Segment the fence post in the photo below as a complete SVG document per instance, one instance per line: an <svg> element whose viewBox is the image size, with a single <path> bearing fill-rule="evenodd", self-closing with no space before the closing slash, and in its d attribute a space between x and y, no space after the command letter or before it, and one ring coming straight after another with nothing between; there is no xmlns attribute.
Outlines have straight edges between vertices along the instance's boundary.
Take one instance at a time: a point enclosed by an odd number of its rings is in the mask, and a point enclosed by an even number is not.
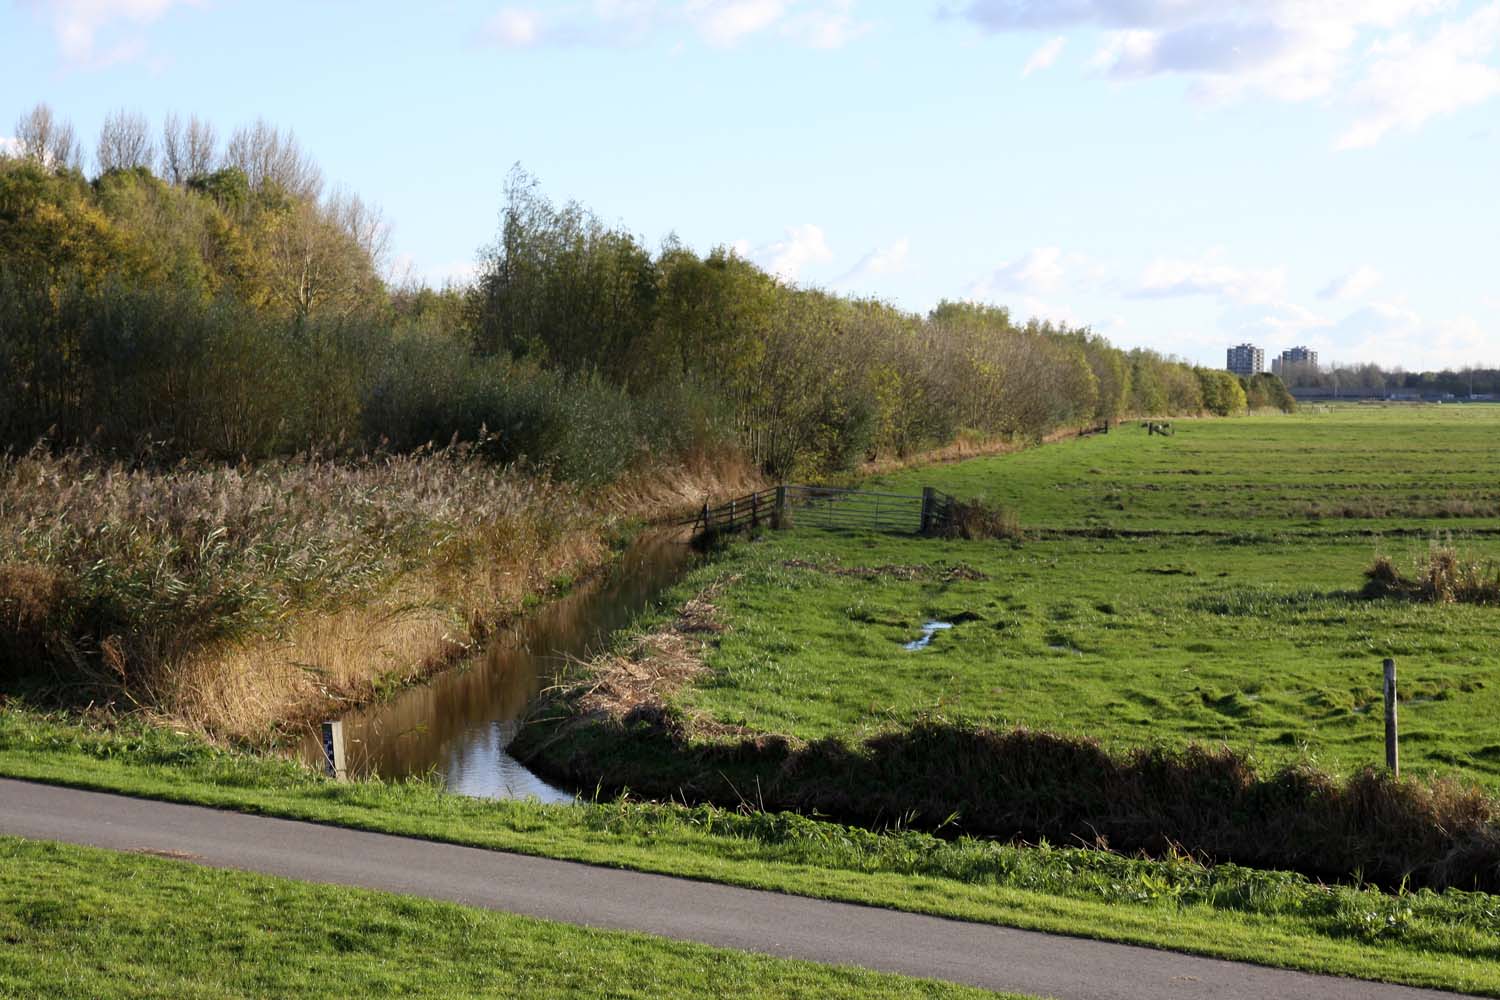
<svg viewBox="0 0 1500 1000"><path fill-rule="evenodd" d="M775 489L775 497L772 515L772 530L781 530L785 527L786 504L786 485L778 484Z"/></svg>
<svg viewBox="0 0 1500 1000"><path fill-rule="evenodd" d="M328 775L341 782L348 780L342 721L334 720L322 722L322 734L325 768Z"/></svg>
<svg viewBox="0 0 1500 1000"><path fill-rule="evenodd" d="M759 527L759 491L751 493L751 526L754 530Z"/></svg>
<svg viewBox="0 0 1500 1000"><path fill-rule="evenodd" d="M1396 778L1400 776L1399 759L1396 679L1396 665L1394 659L1387 658L1383 662L1386 764Z"/></svg>
<svg viewBox="0 0 1500 1000"><path fill-rule="evenodd" d="M934 489L929 486L924 486L922 496L920 529L920 533L925 536L931 533L934 501Z"/></svg>
<svg viewBox="0 0 1500 1000"><path fill-rule="evenodd" d="M711 517L709 507L705 501L700 516L703 523L703 534L708 534L711 527Z"/></svg>

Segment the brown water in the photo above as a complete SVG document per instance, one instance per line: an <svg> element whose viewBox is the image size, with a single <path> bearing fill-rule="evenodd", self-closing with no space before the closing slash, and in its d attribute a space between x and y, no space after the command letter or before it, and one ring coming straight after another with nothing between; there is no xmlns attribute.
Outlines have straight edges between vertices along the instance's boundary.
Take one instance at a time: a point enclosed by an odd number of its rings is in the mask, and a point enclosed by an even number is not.
<svg viewBox="0 0 1500 1000"><path fill-rule="evenodd" d="M506 752L534 698L569 658L584 659L602 650L611 634L626 625L692 565L696 555L682 534L652 533L637 540L602 579L554 601L516 627L493 637L486 650L471 660L385 702L343 716L348 765L353 774L391 779L436 772L450 792L479 797L535 797L544 801L571 801L573 796L542 781ZM318 735L310 732L299 748L301 758L321 768L324 755Z"/></svg>

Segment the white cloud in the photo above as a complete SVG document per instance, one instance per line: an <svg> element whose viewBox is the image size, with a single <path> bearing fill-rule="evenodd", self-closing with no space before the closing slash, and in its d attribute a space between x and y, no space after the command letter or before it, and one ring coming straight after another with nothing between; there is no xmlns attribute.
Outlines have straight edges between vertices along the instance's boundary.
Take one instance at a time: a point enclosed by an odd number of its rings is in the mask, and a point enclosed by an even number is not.
<svg viewBox="0 0 1500 1000"><path fill-rule="evenodd" d="M542 37L542 28L540 15L534 10L515 8L502 8L483 27L483 35L489 40L506 47L526 47L537 43Z"/></svg>
<svg viewBox="0 0 1500 1000"><path fill-rule="evenodd" d="M735 253L752 261L769 272L789 282L796 282L807 265L829 261L833 255L827 244L823 230L814 223L788 226L783 239L752 249L748 241L738 240L731 246Z"/></svg>
<svg viewBox="0 0 1500 1000"><path fill-rule="evenodd" d="M1255 342L1266 348L1269 356L1288 346L1304 342L1312 333L1332 326L1329 319L1293 302L1265 302L1231 307L1220 315L1220 327L1239 339Z"/></svg>
<svg viewBox="0 0 1500 1000"><path fill-rule="evenodd" d="M866 254L848 271L833 281L833 285L840 287L845 287L857 284L865 279L886 276L898 273L904 270L910 249L909 240L904 237L889 246L872 250Z"/></svg>
<svg viewBox="0 0 1500 1000"><path fill-rule="evenodd" d="M1015 291L1037 293L1051 293L1062 287L1066 273L1065 257L1059 247L1039 247L1014 260L1004 262L971 286L970 295L976 298L987 298L999 292Z"/></svg>
<svg viewBox="0 0 1500 1000"><path fill-rule="evenodd" d="M870 23L856 19L854 12L854 0L827 0L827 2L788 17L780 29L783 36L809 48L824 49L839 49L870 29Z"/></svg>
<svg viewBox="0 0 1500 1000"><path fill-rule="evenodd" d="M1072 307L1034 296L1023 296L1018 305L1013 311L1017 318L1026 319L1033 318L1056 325L1073 328L1081 328L1088 325Z"/></svg>
<svg viewBox="0 0 1500 1000"><path fill-rule="evenodd" d="M735 45L747 37L769 28L785 15L787 6L784 0L688 0L682 10L703 39L712 45L724 47Z"/></svg>
<svg viewBox="0 0 1500 1000"><path fill-rule="evenodd" d="M19 139L12 137L0 137L0 156L15 156L20 154L21 148L21 144Z"/></svg>
<svg viewBox="0 0 1500 1000"><path fill-rule="evenodd" d="M961 13L974 24L989 32L1040 32L1064 28L1101 30L1105 36L1091 64L1107 77L1124 81L1173 74L1189 81L1192 96L1215 103L1256 94L1284 101L1324 100L1350 106L1357 118L1337 141L1342 149L1372 144L1393 129L1413 128L1434 117L1500 95L1500 71L1492 57L1500 41L1500 0L1491 0L1459 22L1440 21L1420 42L1413 37L1452 7L1451 0L1067 0L1051 3L1018 0L972 0Z"/></svg>
<svg viewBox="0 0 1500 1000"><path fill-rule="evenodd" d="M1318 296L1323 299L1345 300L1362 298L1382 282L1383 276L1376 270L1368 266L1361 266L1353 271L1336 278L1318 292Z"/></svg>
<svg viewBox="0 0 1500 1000"><path fill-rule="evenodd" d="M139 57L145 52L145 44L139 30L160 19L174 6L196 5L200 0L57 0L44 4L33 1L31 6L48 15L64 58L71 64L96 68Z"/></svg>
<svg viewBox="0 0 1500 1000"><path fill-rule="evenodd" d="M1048 69L1056 62L1064 48L1066 41L1065 36L1056 36L1046 42L1032 54L1023 68L1021 77L1028 77L1036 72Z"/></svg>
<svg viewBox="0 0 1500 1000"><path fill-rule="evenodd" d="M1444 23L1428 39L1417 41L1405 33L1372 48L1372 58L1350 96L1360 112L1356 121L1337 138L1336 147L1343 149L1370 147L1392 130L1413 130L1429 120L1490 99L1500 93L1500 66L1492 60L1500 46L1500 0L1484 6L1462 21Z"/></svg>
<svg viewBox="0 0 1500 1000"><path fill-rule="evenodd" d="M1213 296L1222 302L1243 303L1271 302L1281 298L1286 282L1285 268L1260 269L1236 267L1222 262L1216 252L1196 260L1161 258L1148 263L1131 295L1140 298L1163 298L1202 295Z"/></svg>
<svg viewBox="0 0 1500 1000"><path fill-rule="evenodd" d="M567 46L612 46L641 44L657 38L690 35L713 47L729 48L758 36L776 37L804 47L830 49L840 47L869 28L853 14L856 0L631 0L596 0L529 7L508 6L500 8L481 28L481 38L504 47Z"/></svg>
<svg viewBox="0 0 1500 1000"><path fill-rule="evenodd" d="M1500 339L1467 315L1437 323L1429 323L1405 304L1391 302L1377 302L1351 313L1328 331L1326 341L1329 360L1372 361L1386 367L1402 366L1408 370L1428 370L1500 363Z"/></svg>

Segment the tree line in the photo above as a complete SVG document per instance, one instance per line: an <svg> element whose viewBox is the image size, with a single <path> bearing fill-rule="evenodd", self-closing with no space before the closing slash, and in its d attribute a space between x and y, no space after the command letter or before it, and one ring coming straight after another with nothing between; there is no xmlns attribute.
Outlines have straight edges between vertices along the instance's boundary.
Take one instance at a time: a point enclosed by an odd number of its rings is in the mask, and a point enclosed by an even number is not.
<svg viewBox="0 0 1500 1000"><path fill-rule="evenodd" d="M321 173L293 136L261 121L232 132L225 143L203 119L169 116L155 135L143 116L121 111L107 117L95 147L95 175L85 176L81 143L70 125L40 105L17 124L20 152L0 159L0 447L86 444L144 460L260 458L306 450L411 449L463 439L498 461L526 459L583 482L607 480L643 457L733 446L774 476L816 475L880 454L909 454L966 435L1035 439L1055 429L1140 414L1235 413L1254 406L1292 406L1279 382L1246 382L1143 350L1120 350L1089 330L1017 318L1000 306L945 301L925 314L782 282L724 246L700 254L671 238L654 248L575 203L554 204L519 167L508 176L498 232L471 284L438 289L390 280L384 273L386 229L379 214L354 195L327 191Z"/></svg>
<svg viewBox="0 0 1500 1000"><path fill-rule="evenodd" d="M1282 376L1288 386L1299 389L1319 390L1331 394L1381 396L1396 394L1466 397L1473 395L1488 396L1500 395L1500 369L1473 366L1435 371L1412 372L1399 368L1387 368L1371 363L1338 363L1324 367L1304 363L1285 366Z"/></svg>

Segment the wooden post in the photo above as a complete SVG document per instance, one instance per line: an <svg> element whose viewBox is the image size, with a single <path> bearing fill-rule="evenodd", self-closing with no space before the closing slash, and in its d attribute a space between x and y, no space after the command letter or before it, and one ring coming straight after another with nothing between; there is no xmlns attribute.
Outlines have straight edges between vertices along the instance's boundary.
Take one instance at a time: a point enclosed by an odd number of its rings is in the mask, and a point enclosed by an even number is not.
<svg viewBox="0 0 1500 1000"><path fill-rule="evenodd" d="M703 534L709 534L711 527L711 516L709 508L706 501L702 509L701 516L703 523Z"/></svg>
<svg viewBox="0 0 1500 1000"><path fill-rule="evenodd" d="M772 530L780 530L785 527L786 505L786 487L783 483L775 487L775 497L772 518Z"/></svg>
<svg viewBox="0 0 1500 1000"><path fill-rule="evenodd" d="M759 527L759 495L758 491L751 494L751 526L754 530Z"/></svg>
<svg viewBox="0 0 1500 1000"><path fill-rule="evenodd" d="M1400 776L1399 759L1396 679L1396 665L1394 659L1387 658L1383 662L1386 764L1396 778Z"/></svg>
<svg viewBox="0 0 1500 1000"><path fill-rule="evenodd" d="M931 533L932 527L932 516L934 504L934 489L929 486L923 488L920 521L920 533L925 536Z"/></svg>
<svg viewBox="0 0 1500 1000"><path fill-rule="evenodd" d="M322 725L322 737L326 773L340 782L348 780L343 729L341 721L325 721Z"/></svg>

